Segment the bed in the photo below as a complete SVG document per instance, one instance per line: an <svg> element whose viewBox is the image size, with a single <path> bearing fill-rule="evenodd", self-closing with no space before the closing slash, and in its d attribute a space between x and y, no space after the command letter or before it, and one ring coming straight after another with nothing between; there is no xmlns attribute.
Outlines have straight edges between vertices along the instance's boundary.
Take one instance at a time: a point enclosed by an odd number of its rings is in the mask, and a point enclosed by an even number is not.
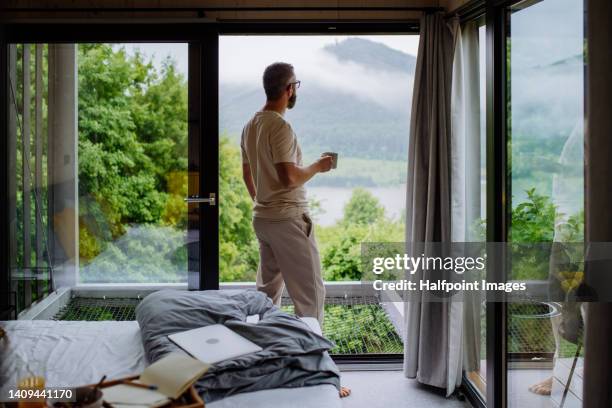
<svg viewBox="0 0 612 408"><path fill-rule="evenodd" d="M18 379L26 376L28 372L43 373L48 387L71 386L96 382L105 374L111 379L139 373L147 363L143 347L139 325L136 321L110 321L98 322L33 320L0 322L8 334L8 343L0 342L2 357L0 361L0 395L6 395L7 390L14 387ZM274 407L309 407L336 408L342 406L335 386L325 384L313 386L287 389L283 388L237 394L205 405L210 408L224 408L248 406L254 408L269 407L273 401ZM320 334L320 327L314 318L301 319L314 331ZM251 321L257 318L249 317Z"/></svg>

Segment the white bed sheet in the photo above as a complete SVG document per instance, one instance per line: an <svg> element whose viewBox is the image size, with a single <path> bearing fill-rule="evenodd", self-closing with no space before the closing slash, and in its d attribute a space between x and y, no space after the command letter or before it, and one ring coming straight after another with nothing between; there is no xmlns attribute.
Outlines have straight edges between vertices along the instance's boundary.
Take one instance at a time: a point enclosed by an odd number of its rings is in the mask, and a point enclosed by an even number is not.
<svg viewBox="0 0 612 408"><path fill-rule="evenodd" d="M8 378L0 378L3 387L15 387L17 380L28 375L28 370L36 374L43 374L47 386L52 387L86 384L97 382L104 373L109 379L138 374L145 366L146 362L139 327L136 321L114 321L94 322L76 321L18 320L0 323L6 330L8 337L8 345L4 345L3 356L0 366L0 375L8 375Z"/></svg>
<svg viewBox="0 0 612 408"><path fill-rule="evenodd" d="M94 322L72 321L24 320L18 321L0 322L8 335L8 343L0 342L0 395L5 395L9 388L14 388L19 378L26 376L30 372L43 374L48 387L72 386L97 382L105 373L109 379L139 374L146 365L138 322L132 321L116 321ZM340 408L341 404L336 388L330 385L269 390L240 394L208 404L208 408L228 408L248 406L252 408L276 407L323 408ZM303 320L316 332L320 333L321 329L316 319L304 318Z"/></svg>

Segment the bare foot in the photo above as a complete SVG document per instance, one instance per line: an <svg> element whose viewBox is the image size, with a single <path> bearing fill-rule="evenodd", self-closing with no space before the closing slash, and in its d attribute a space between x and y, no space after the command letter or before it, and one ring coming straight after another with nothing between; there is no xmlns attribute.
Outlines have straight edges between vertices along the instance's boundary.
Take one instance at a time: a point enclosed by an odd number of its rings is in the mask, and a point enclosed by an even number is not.
<svg viewBox="0 0 612 408"><path fill-rule="evenodd" d="M552 383L553 380L551 376L550 378L546 379L539 383L535 384L530 387L529 386L529 391L539 395L544 395L546 396L551 395Z"/></svg>
<svg viewBox="0 0 612 408"><path fill-rule="evenodd" d="M339 394L340 398L344 398L349 396L351 394L351 390L349 388L345 387L342 386L339 392Z"/></svg>

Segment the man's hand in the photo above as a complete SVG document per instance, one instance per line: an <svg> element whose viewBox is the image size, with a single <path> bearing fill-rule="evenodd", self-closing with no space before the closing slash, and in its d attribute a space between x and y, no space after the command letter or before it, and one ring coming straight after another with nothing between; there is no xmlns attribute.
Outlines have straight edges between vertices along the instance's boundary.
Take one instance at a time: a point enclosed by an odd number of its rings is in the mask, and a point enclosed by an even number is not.
<svg viewBox="0 0 612 408"><path fill-rule="evenodd" d="M331 156L322 156L321 158L317 160L316 164L319 172L327 172L332 169L333 161L333 157Z"/></svg>

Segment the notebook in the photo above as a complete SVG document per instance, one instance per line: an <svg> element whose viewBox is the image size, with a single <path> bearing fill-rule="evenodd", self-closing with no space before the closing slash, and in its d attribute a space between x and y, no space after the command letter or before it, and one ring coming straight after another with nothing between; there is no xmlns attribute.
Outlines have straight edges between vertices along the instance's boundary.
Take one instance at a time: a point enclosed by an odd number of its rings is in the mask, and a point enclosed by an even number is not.
<svg viewBox="0 0 612 408"><path fill-rule="evenodd" d="M221 361L231 359L243 355L257 352L262 350L262 348L249 340L239 335L221 324L215 324L174 334L168 336L171 341L197 359L208 364L213 364Z"/></svg>
<svg viewBox="0 0 612 408"><path fill-rule="evenodd" d="M148 407L153 408L162 406L170 402L170 399L165 395L158 391L145 389L123 384L113 385L102 389L104 401L116 408L130 407L131 408Z"/></svg>
<svg viewBox="0 0 612 408"><path fill-rule="evenodd" d="M171 353L145 368L137 381L144 384L157 386L157 391L124 384L119 384L109 387L103 388L103 399L116 407L128 406L132 408L139 407L159 407L169 402L170 398L175 399L179 397L198 379L208 370L209 365L184 354L176 353Z"/></svg>
<svg viewBox="0 0 612 408"><path fill-rule="evenodd" d="M158 391L171 398L177 398L181 395L198 379L209 369L209 365L188 356L178 353L171 353L145 368L140 376L139 381L145 384L158 386Z"/></svg>

